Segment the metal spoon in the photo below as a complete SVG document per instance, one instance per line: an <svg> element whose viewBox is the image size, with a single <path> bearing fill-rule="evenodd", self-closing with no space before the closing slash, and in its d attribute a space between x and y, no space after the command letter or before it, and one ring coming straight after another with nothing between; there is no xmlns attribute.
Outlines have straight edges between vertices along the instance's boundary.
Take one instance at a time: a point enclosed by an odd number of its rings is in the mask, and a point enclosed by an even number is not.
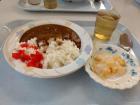
<svg viewBox="0 0 140 105"><path fill-rule="evenodd" d="M91 8L94 8L98 10L101 9L105 9L104 2L101 0L88 0L91 6Z"/></svg>
<svg viewBox="0 0 140 105"><path fill-rule="evenodd" d="M125 33L124 33L120 35L119 44L119 46L123 48L123 49L127 51L131 54L136 58L137 58L133 50L132 51L133 45L133 43L130 37L128 37L130 36Z"/></svg>

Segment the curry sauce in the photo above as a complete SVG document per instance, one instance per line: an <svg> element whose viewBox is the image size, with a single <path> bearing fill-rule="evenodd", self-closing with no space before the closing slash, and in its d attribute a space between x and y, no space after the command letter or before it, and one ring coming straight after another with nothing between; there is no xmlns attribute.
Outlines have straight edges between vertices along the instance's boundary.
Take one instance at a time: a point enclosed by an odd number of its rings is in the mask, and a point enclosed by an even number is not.
<svg viewBox="0 0 140 105"><path fill-rule="evenodd" d="M44 41L47 45L48 44L48 40L51 38L55 38L53 39L59 38L63 40L66 39L64 40L69 40L74 41L78 48L81 48L81 41L79 37L76 32L69 28L65 26L53 24L45 24L47 25L43 25L37 26L26 31L22 36L20 40L20 42L26 42L32 38L36 37L37 39L38 44L40 41Z"/></svg>

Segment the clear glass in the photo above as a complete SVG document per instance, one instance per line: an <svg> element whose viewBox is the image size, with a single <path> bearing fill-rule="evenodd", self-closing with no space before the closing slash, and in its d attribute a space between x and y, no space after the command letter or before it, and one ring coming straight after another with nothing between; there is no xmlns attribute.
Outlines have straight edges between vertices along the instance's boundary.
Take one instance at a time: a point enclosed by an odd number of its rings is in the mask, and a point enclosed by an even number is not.
<svg viewBox="0 0 140 105"><path fill-rule="evenodd" d="M49 9L53 9L57 7L57 0L44 0L44 6Z"/></svg>
<svg viewBox="0 0 140 105"><path fill-rule="evenodd" d="M106 11L108 10L100 10L97 14L96 18L96 22L95 26L94 35L96 38L104 41L108 41L111 37L113 32L115 29L119 21L120 17L120 15L114 10Z"/></svg>

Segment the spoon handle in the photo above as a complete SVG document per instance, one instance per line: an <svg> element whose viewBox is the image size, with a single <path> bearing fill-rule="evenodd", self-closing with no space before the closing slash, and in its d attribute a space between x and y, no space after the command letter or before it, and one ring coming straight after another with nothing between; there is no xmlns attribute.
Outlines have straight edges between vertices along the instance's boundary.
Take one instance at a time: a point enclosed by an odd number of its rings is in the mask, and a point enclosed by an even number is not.
<svg viewBox="0 0 140 105"><path fill-rule="evenodd" d="M133 56L136 60L137 58L133 50L134 49L129 48L131 49L128 51L132 56L133 54Z"/></svg>

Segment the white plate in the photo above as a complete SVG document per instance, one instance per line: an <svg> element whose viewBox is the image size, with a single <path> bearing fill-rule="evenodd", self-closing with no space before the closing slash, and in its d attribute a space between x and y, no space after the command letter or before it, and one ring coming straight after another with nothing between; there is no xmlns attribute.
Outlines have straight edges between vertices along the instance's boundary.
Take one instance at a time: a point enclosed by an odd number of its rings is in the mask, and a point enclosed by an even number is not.
<svg viewBox="0 0 140 105"><path fill-rule="evenodd" d="M11 66L17 71L21 73L32 77L47 78L53 78L63 76L74 72L80 69L87 61L91 54L92 50L92 42L91 38L87 32L81 27L78 25L68 21L62 20L44 20L40 21L35 21L25 24L25 25L20 27L10 34L5 43L3 49L4 56L7 61L9 64ZM20 38L23 34L25 32L29 29L30 29L36 26L42 25L45 24L56 24L65 26L70 28L76 32L80 38L81 40L81 44L80 55L75 61L70 64L66 65L66 66L55 69L43 69L41 70L37 68L29 68L23 65L15 65L12 60L11 55L12 50L16 44L17 40L18 42Z"/></svg>
<svg viewBox="0 0 140 105"><path fill-rule="evenodd" d="M117 55L116 54L121 56L125 61L127 63L126 68L127 68L126 72L123 76L114 78L115 79L102 79L95 73L91 70L91 65L92 65L90 60L93 59L92 56L86 65L85 70L86 68L86 71L92 79L104 86L110 88L115 89L119 89L123 90L121 89L131 88L136 85L139 81L140 75L140 70L137 68L139 67L138 60L135 58L130 54L126 51L119 47L115 45L109 44L101 44L97 46L96 50L99 51L105 51L109 52L113 55Z"/></svg>

